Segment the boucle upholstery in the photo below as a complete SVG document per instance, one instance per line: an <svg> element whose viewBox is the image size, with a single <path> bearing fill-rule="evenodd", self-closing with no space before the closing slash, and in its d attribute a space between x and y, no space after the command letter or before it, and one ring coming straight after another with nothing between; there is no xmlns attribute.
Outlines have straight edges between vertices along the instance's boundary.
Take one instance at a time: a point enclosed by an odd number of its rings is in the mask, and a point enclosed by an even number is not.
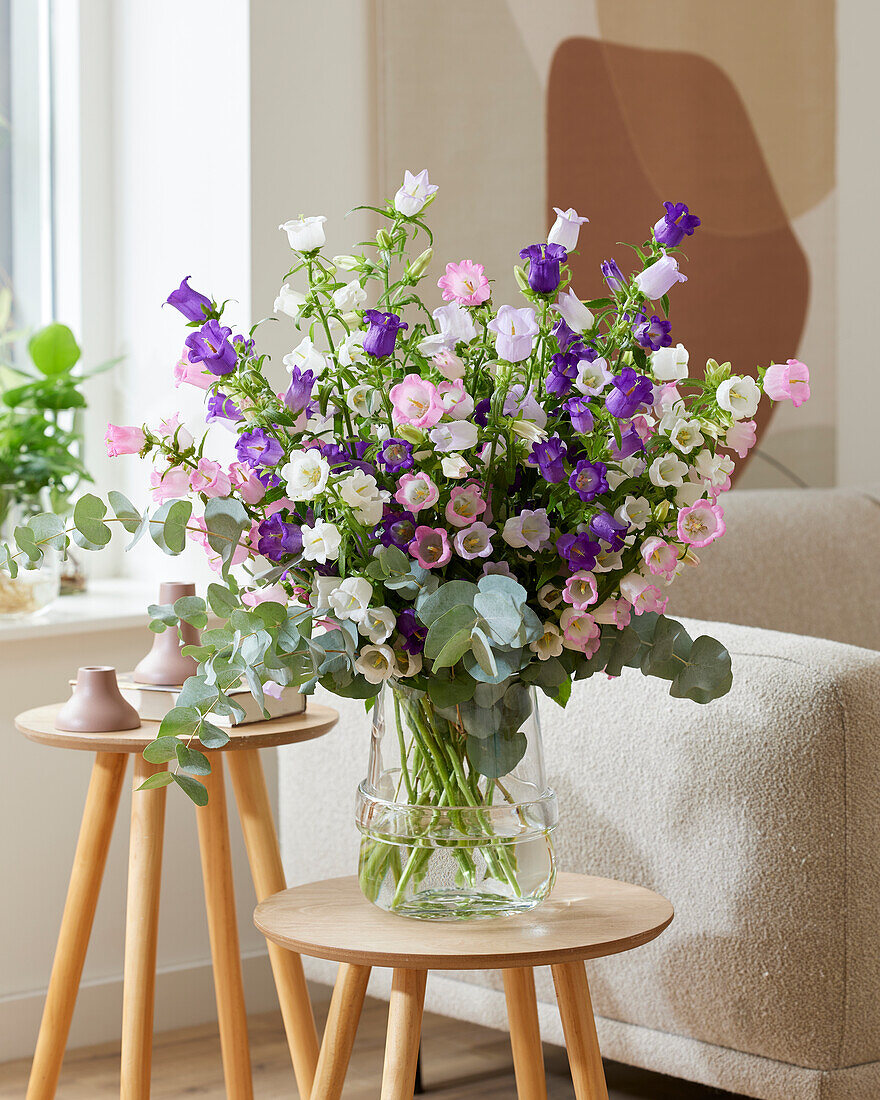
<svg viewBox="0 0 880 1100"><path fill-rule="evenodd" d="M722 539L699 551L701 567L686 570L670 589L669 614L718 621L726 621L825 638L880 651L880 586L875 582L880 570L880 502L863 492L843 490L735 490L721 498L728 530Z"/></svg>
<svg viewBox="0 0 880 1100"><path fill-rule="evenodd" d="M634 952L589 964L600 1036L605 1056L766 1100L875 1100L880 1094L880 963L875 930L880 906L880 654L834 642L723 623L689 623L689 632L716 635L732 652L735 678L732 693L706 707L668 697L664 684L627 668L619 682L599 676L577 686L566 711L542 700L548 771L559 796L561 822L557 836L560 867L638 882L671 897L678 912L672 926L659 940ZM352 817L354 788L367 767L367 725L362 704L329 699L342 711L341 723L327 738L281 750L281 833L290 883L354 872L358 840ZM472 973L429 977L427 1007L461 1018L506 1027L499 975ZM543 1036L563 1042L548 974L538 973ZM789 598L807 600L793 567L786 576ZM335 967L310 961L309 973L331 981ZM387 973L376 972L370 990L387 988Z"/></svg>

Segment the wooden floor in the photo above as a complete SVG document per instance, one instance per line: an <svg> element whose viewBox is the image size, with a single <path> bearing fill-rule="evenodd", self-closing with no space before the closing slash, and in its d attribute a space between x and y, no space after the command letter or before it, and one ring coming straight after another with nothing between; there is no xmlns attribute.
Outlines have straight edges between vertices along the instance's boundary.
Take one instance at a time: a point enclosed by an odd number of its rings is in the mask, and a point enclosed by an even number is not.
<svg viewBox="0 0 880 1100"><path fill-rule="evenodd" d="M423 1026L423 1082L427 1100L516 1100L508 1038L502 1033L426 1013ZM225 1098L216 1023L157 1035L154 1052L152 1100L191 1097L216 1100ZM279 1014L271 1013L250 1017L249 1026L256 1100L296 1097L296 1090ZM73 1050L66 1055L57 1100L108 1100L119 1096L119 1044ZM346 1083L345 1100L376 1100L379 1094L387 1009L387 1003L367 998ZM612 1064L607 1067L611 1100L736 1100L731 1095ZM549 1100L575 1100L564 1053L561 1047L545 1046ZM25 1093L29 1061L0 1064L0 1100L21 1100ZM319 1028L323 1023L330 992L315 986L315 1005Z"/></svg>

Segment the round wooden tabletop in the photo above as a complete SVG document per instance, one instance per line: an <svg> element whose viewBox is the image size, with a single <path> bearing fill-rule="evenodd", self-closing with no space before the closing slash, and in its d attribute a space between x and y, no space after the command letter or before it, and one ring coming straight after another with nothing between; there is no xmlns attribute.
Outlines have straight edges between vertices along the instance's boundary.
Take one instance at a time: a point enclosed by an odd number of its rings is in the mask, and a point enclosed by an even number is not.
<svg viewBox="0 0 880 1100"><path fill-rule="evenodd" d="M15 727L33 742L71 749L115 753L140 752L158 736L159 722L144 720L139 729L97 733L63 731L55 728L55 716L63 704L58 703L32 709L19 714L15 720ZM333 708L309 702L303 713L226 728L231 740L221 751L279 746L314 739L327 733L337 722L338 714Z"/></svg>
<svg viewBox="0 0 880 1100"><path fill-rule="evenodd" d="M468 970L546 965L615 954L643 945L658 936L674 918L671 902L648 889L612 880L560 872L550 898L531 912L491 920L439 922L408 918L383 911L365 899L354 876L319 881L285 890L258 904L254 916L255 925L270 941L305 955L353 964L411 969Z"/></svg>

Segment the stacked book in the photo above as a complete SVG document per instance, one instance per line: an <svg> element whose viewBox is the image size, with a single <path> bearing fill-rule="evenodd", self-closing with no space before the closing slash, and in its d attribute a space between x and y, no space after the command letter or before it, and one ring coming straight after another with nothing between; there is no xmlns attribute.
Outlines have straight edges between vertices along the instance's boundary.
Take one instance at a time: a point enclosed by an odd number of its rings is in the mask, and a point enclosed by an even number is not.
<svg viewBox="0 0 880 1100"><path fill-rule="evenodd" d="M181 687L148 684L135 681L131 673L119 673L118 683L121 694L137 711L143 721L161 721L169 710L176 706ZM238 719L232 715L212 713L208 717L215 725L228 727L247 724L264 720L264 716L259 705L245 685L227 693L244 711L244 717ZM266 694L265 708L271 718L279 718L302 713L306 710L306 698L294 687L283 689L279 699Z"/></svg>

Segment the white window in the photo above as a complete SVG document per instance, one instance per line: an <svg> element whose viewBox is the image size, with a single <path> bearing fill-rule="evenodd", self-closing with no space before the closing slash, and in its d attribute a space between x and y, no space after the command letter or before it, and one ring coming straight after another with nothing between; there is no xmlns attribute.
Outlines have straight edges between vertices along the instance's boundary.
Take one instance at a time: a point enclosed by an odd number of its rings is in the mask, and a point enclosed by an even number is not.
<svg viewBox="0 0 880 1100"><path fill-rule="evenodd" d="M0 136L0 255L3 281L14 293L14 321L19 326L34 327L47 322L53 315L55 302L54 269L53 131L52 114L52 42L50 0L0 0L0 115L3 121Z"/></svg>

